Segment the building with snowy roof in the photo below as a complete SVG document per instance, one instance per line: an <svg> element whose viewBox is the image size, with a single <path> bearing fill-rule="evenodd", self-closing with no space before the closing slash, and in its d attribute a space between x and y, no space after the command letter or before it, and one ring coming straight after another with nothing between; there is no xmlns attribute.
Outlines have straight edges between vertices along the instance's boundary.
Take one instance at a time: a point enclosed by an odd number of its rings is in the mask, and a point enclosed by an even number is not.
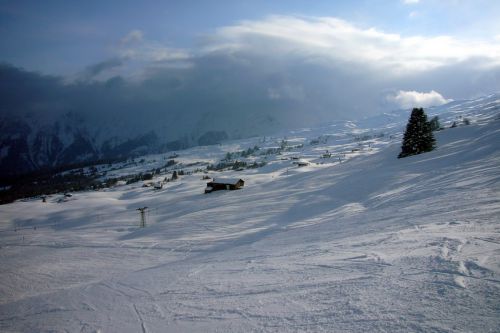
<svg viewBox="0 0 500 333"><path fill-rule="evenodd" d="M207 187L205 189L205 193L208 193L219 190L235 190L239 189L244 186L244 180L243 180L239 178L218 178L216 179L211 180L213 181L207 183Z"/></svg>

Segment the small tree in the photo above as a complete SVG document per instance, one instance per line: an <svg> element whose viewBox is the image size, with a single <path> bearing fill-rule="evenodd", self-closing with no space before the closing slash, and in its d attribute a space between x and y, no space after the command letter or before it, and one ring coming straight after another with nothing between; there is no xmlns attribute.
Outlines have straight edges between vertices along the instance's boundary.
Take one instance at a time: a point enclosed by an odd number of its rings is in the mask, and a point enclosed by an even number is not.
<svg viewBox="0 0 500 333"><path fill-rule="evenodd" d="M435 144L436 142L432 132L430 123L427 120L427 116L422 108L414 108L409 119L403 139L402 150L398 157L401 158L426 152L431 151L435 148Z"/></svg>
<svg viewBox="0 0 500 333"><path fill-rule="evenodd" d="M172 174L172 180L174 180L178 179L178 174L176 170L174 170Z"/></svg>
<svg viewBox="0 0 500 333"><path fill-rule="evenodd" d="M151 180L153 178L153 174L151 173L144 173L146 174L142 175L142 180Z"/></svg>
<svg viewBox="0 0 500 333"><path fill-rule="evenodd" d="M431 129L432 131L436 131L441 130L441 127L438 116L436 116L432 118L429 123L430 123Z"/></svg>

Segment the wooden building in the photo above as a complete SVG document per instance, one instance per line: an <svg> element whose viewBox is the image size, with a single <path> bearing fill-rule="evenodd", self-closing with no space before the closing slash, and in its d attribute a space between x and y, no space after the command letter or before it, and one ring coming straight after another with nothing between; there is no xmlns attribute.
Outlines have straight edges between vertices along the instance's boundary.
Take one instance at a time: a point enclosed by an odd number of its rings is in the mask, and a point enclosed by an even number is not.
<svg viewBox="0 0 500 333"><path fill-rule="evenodd" d="M205 189L205 193L208 193L219 190L235 190L239 189L244 186L244 182L242 179L236 178L218 178L216 179L211 180L213 181L207 183L207 187Z"/></svg>

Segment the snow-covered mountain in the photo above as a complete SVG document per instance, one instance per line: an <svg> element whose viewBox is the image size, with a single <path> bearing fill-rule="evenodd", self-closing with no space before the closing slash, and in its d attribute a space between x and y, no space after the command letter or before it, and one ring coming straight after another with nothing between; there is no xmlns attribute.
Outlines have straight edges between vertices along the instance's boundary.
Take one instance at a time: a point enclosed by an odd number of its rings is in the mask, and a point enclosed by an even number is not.
<svg viewBox="0 0 500 333"><path fill-rule="evenodd" d="M183 78L180 73L172 73L167 77L154 75L138 82L117 77L102 81L81 81L67 82L61 77L53 77L27 71L0 63L0 155L0 174L5 175L23 173L34 170L89 161L123 158L149 153L217 143L222 140L254 136L307 123L306 119L315 119L314 115L306 114L297 106L271 100L262 92L263 105L244 94L238 98L234 98L235 92L216 89L217 83L211 86L206 82L202 84L203 88L192 90L192 85L200 85L199 80Z"/></svg>
<svg viewBox="0 0 500 333"><path fill-rule="evenodd" d="M439 114L444 130L436 132L437 148L431 152L397 160L407 115L395 113L359 122L338 122L319 127L283 132L278 135L228 141L221 145L197 147L177 152L176 163L150 180L156 183L180 168L187 172L158 191L139 182L100 190L48 196L47 203L36 197L1 206L0 218L0 330L7 332L44 332L65 331L88 332L496 332L500 326L499 306L500 298L500 116L498 95L454 104L427 111ZM138 173L163 165L170 154L145 155L142 163L120 163L95 167L108 170L107 177ZM246 185L240 190L202 194L208 180L203 176L243 178ZM222 160L229 152L242 161L267 162L258 168L217 171L199 168ZM146 228L139 228L139 207L147 207ZM237 154L257 145L261 148L252 154ZM308 163L301 168L294 164L298 159Z"/></svg>
<svg viewBox="0 0 500 333"><path fill-rule="evenodd" d="M23 173L41 169L93 161L132 157L147 154L181 149L199 145L210 145L229 139L241 138L274 133L292 125L283 122L286 116L276 118L264 112L233 115L219 112L201 112L197 116L178 114L173 118L167 118L159 112L126 113L84 114L70 111L65 113L56 112L52 114L26 113L4 116L0 122L0 173L6 175ZM442 106L429 109L428 114L447 115L480 108L500 108L499 93L471 100L457 101ZM402 122L407 120L406 111L399 111L365 119L357 123L361 126L375 126L388 122Z"/></svg>
<svg viewBox="0 0 500 333"><path fill-rule="evenodd" d="M276 120L270 117L248 119L245 126L237 125L235 119L218 119L219 125L201 120L197 126L184 126L179 123L157 118L156 114L146 115L147 120L143 119L139 121L131 117L120 120L105 117L94 119L88 119L76 113L69 112L49 120L37 118L31 115L3 117L0 122L0 172L5 175L24 173L36 170L101 160L113 160L138 156L150 153L182 149L198 145L212 145L228 139L269 133L280 128ZM204 117L211 118L208 113ZM147 121L151 123L140 124Z"/></svg>

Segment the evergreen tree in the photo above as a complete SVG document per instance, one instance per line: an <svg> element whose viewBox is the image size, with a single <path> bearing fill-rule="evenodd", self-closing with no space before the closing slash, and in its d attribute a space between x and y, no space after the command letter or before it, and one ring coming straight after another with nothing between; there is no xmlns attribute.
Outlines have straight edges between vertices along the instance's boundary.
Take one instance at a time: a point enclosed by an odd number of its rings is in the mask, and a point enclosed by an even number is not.
<svg viewBox="0 0 500 333"><path fill-rule="evenodd" d="M401 158L426 152L431 151L435 148L435 144L436 142L432 132L431 125L427 120L427 116L422 108L414 108L409 119L403 139L402 150L398 157Z"/></svg>
<svg viewBox="0 0 500 333"><path fill-rule="evenodd" d="M176 170L174 170L172 176L172 180L174 180L178 179L178 174Z"/></svg>
<svg viewBox="0 0 500 333"><path fill-rule="evenodd" d="M434 116L430 121L431 130L434 131L442 130L441 129L441 127L438 116Z"/></svg>

